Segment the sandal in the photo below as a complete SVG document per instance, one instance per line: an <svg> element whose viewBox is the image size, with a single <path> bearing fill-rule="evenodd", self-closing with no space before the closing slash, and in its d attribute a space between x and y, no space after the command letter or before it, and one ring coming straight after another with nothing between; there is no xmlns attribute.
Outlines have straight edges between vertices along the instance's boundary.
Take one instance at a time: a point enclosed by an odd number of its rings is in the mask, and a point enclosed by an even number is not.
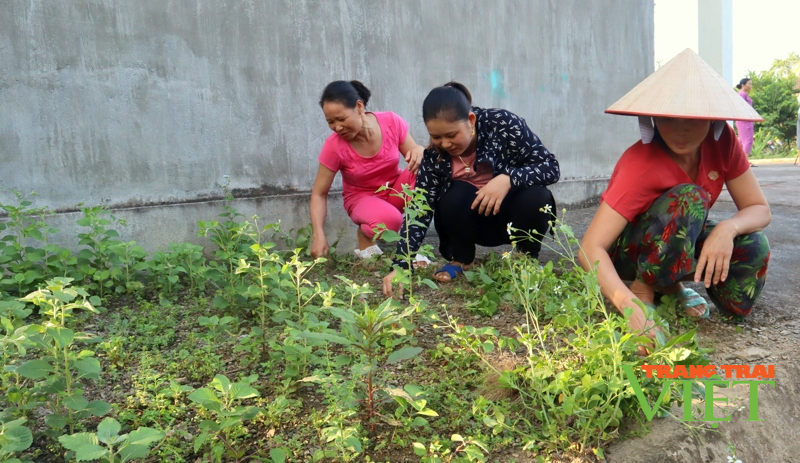
<svg viewBox="0 0 800 463"><path fill-rule="evenodd" d="M451 263L447 263L433 274L433 278L440 282L450 282L456 279L458 275L463 274L464 270L470 268L470 265L464 265ZM446 273L449 278L445 278L444 275L439 274Z"/></svg>
<svg viewBox="0 0 800 463"><path fill-rule="evenodd" d="M686 314L688 315L703 319L708 319L710 315L710 310L708 302L694 290L689 288L683 288L683 289L675 293L675 297L677 298L678 302L685 312L696 307L705 306L704 311L701 316Z"/></svg>
<svg viewBox="0 0 800 463"><path fill-rule="evenodd" d="M354 252L359 258L363 259L367 259L375 255L382 255L383 253L381 249L377 245L373 245L363 250L355 249Z"/></svg>
<svg viewBox="0 0 800 463"><path fill-rule="evenodd" d="M420 268L425 268L432 262L427 257L423 255L418 253L417 255L416 253L415 259L412 265L415 269Z"/></svg>

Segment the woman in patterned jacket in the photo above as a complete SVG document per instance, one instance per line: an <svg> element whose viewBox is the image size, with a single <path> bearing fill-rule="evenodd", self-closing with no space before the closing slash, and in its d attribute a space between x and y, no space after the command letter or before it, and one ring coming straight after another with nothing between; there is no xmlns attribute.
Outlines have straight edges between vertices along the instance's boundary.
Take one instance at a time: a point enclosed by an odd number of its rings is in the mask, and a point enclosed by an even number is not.
<svg viewBox="0 0 800 463"><path fill-rule="evenodd" d="M746 155L726 120L762 120L757 112L740 98L713 69L691 50L687 49L660 68L610 107L606 113L638 116L642 139L627 149L617 163L599 207L582 241L581 263L585 269L598 266L598 279L602 292L622 312L631 314L627 324L633 329L655 338L654 321L642 308L653 310L657 294L673 294L682 310L692 317L709 317L709 305L694 289L683 287L682 280L703 284L712 302L725 312L741 316L749 314L764 285L770 253L767 239L761 231L771 220L770 208L750 167ZM733 216L719 222L708 220L709 210L725 186L738 210Z"/></svg>
<svg viewBox="0 0 800 463"><path fill-rule="evenodd" d="M506 110L471 107L471 95L465 86L454 81L431 90L423 104L423 119L430 136L431 145L425 150L418 174L416 188L425 190L425 199L433 211L434 222L440 241L440 254L450 262L434 273L434 278L444 283L453 280L473 263L476 245L493 246L510 243L509 223L513 228L538 236L545 236L554 206L553 196L546 186L558 182L560 174L559 163L528 127L524 119ZM394 266L407 267L401 256L414 254L421 245L433 216L427 213L418 219L423 224L408 226L409 239L398 242ZM520 250L538 258L541 242L522 240L517 242ZM395 275L393 270L383 280L383 292L388 296L393 295L392 282ZM400 235L405 238L407 224L403 222Z"/></svg>

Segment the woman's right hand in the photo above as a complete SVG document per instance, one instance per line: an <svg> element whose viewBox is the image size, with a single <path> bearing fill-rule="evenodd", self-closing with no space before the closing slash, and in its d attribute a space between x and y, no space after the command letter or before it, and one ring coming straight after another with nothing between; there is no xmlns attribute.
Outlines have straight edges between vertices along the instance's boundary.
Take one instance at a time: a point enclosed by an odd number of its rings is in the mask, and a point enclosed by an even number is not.
<svg viewBox="0 0 800 463"><path fill-rule="evenodd" d="M329 245L326 238L324 236L320 237L313 237L312 244L310 250L312 257L317 258L327 256L329 252Z"/></svg>
<svg viewBox="0 0 800 463"><path fill-rule="evenodd" d="M382 283L382 289L384 296L389 297L394 297L393 284L393 279L396 275L396 271L392 270L388 275L383 278Z"/></svg>
<svg viewBox="0 0 800 463"><path fill-rule="evenodd" d="M636 302L641 300L632 297L625 302L621 310L624 315L625 308L631 308L633 312L628 319L628 327L634 332L640 335L645 336L651 339L655 339L658 332L662 332L660 328L656 326L654 321L648 318L644 311ZM654 348L653 343L646 343L638 347L640 356L645 356L649 355L649 349Z"/></svg>

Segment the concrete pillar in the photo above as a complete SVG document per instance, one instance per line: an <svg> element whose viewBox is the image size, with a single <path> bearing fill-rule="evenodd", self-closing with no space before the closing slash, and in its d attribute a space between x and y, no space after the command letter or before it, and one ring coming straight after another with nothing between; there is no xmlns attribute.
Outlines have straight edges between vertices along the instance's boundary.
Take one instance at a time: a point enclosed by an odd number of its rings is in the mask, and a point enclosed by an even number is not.
<svg viewBox="0 0 800 463"><path fill-rule="evenodd" d="M733 84L732 65L732 0L698 0L698 54L722 76L725 81Z"/></svg>

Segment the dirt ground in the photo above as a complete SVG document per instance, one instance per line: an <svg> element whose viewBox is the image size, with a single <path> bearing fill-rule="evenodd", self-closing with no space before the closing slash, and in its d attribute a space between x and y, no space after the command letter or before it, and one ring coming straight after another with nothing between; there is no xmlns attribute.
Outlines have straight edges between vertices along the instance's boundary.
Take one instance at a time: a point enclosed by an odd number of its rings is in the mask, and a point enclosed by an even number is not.
<svg viewBox="0 0 800 463"><path fill-rule="evenodd" d="M728 462L728 457L734 455L744 463L759 462L800 462L800 344L800 232L800 168L790 162L776 163L754 161L758 165L753 169L771 206L772 222L765 231L771 246L771 257L767 283L750 317L737 325L723 319L720 313L713 306L711 318L700 322L698 330L701 346L713 349L710 354L713 365L775 365L775 387L759 386L758 403L759 421L748 421L750 407L747 385L736 386L723 392L716 391L716 397L729 396L726 412L714 413L719 416L732 415L731 421L722 422L717 429L712 429L707 422L681 422L672 418L654 420L647 435L614 443L606 452L606 459L611 463L708 462ZM568 210L561 219L572 226L577 237L583 235L594 213L594 207ZM736 207L729 195L724 191L710 213L710 219L722 220L736 213ZM735 355L755 346L766 351L766 357L748 362L742 361ZM540 259L555 259L543 249ZM696 431L686 425L707 427ZM436 237L425 240L437 246ZM693 287L701 294L705 294L700 285ZM481 248L479 255L488 251ZM680 410L674 413L680 418Z"/></svg>

